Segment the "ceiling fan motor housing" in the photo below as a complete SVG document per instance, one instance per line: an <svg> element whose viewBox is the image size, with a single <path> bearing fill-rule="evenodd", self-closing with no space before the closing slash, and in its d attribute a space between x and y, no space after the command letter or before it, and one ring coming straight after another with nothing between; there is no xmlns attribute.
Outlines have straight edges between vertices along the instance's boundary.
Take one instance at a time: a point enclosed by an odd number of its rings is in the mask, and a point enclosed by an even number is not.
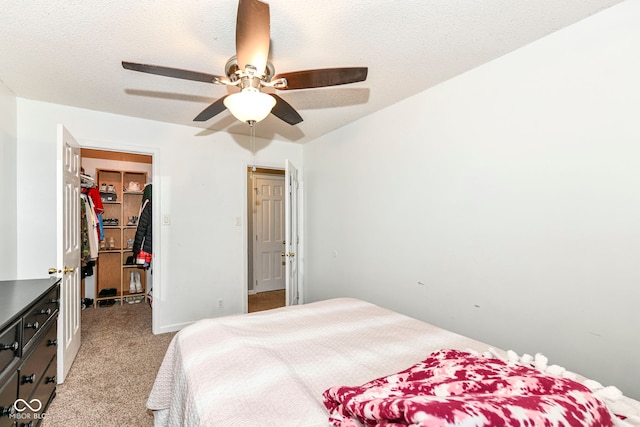
<svg viewBox="0 0 640 427"><path fill-rule="evenodd" d="M248 70L241 70L238 64L237 58L234 54L227 62L225 66L225 73L229 80L234 81L240 79L242 75L250 74ZM267 62L265 70L259 74L255 68L256 67L251 67L255 70L253 74L258 77L265 82L270 82L272 78L275 74L275 69L272 63Z"/></svg>

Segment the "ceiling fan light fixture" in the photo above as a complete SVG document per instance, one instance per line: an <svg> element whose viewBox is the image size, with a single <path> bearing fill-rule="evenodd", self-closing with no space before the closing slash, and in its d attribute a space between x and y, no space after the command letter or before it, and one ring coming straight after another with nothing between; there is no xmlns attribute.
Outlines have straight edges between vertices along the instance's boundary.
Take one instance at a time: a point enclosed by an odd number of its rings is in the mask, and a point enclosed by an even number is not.
<svg viewBox="0 0 640 427"><path fill-rule="evenodd" d="M261 92L257 89L252 87L248 87L239 92L228 96L223 100L224 104L237 119L244 122L259 122L268 116L275 105L276 101L272 96Z"/></svg>

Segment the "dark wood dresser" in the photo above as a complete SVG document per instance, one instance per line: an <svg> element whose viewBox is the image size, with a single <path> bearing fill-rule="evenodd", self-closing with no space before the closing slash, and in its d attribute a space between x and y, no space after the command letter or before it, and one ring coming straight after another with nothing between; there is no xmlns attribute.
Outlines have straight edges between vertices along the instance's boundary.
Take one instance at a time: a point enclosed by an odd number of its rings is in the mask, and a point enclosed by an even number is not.
<svg viewBox="0 0 640 427"><path fill-rule="evenodd" d="M60 279L51 279L0 281L0 427L33 427L39 425L49 404L55 395L57 364L57 322L59 306Z"/></svg>

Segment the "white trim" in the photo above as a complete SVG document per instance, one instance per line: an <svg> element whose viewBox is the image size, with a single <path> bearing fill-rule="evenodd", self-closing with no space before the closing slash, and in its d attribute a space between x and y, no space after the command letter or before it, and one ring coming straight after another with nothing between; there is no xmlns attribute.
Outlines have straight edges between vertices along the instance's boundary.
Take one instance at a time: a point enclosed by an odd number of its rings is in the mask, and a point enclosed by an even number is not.
<svg viewBox="0 0 640 427"><path fill-rule="evenodd" d="M157 328L157 332L155 329L153 332L155 335L174 332L180 331L182 329L194 323L195 321L191 322L186 322L167 325ZM155 297L153 302L154 306L153 310L155 310Z"/></svg>
<svg viewBox="0 0 640 427"><path fill-rule="evenodd" d="M248 239L248 247L251 251L253 258L248 260L250 269L253 273L253 292L249 291L249 295L258 293L255 286L260 287L260 292L266 292L286 289L285 285L284 268L282 271L282 287L274 289L269 287L276 286L271 282L267 287L262 280L257 278L262 272L260 265L260 261L256 262L257 254L261 253L255 249L259 248L258 241L255 237L258 233L258 224L259 220L264 221L264 213L260 213L257 209L259 196L256 191L248 192L251 196L251 200L247 203L254 203L249 208L254 214L248 218L247 230L251 224L253 233L250 239ZM286 179L285 170L281 169L267 168L273 173L256 171L252 175L254 190L257 188L257 180L261 179L281 183L284 192L286 188ZM284 207L285 195L283 192L281 201L283 203L281 215L284 224ZM259 169L266 170L264 166ZM278 252L283 252L283 248Z"/></svg>
<svg viewBox="0 0 640 427"><path fill-rule="evenodd" d="M106 151L122 152L127 153L148 155L152 155L152 174L151 183L154 184L152 188L152 216L153 250L153 298L152 321L152 334L158 334L175 331L174 325L165 326L161 328L158 326L160 317L159 313L163 311L162 284L162 280L161 243L162 239L161 214L161 189L160 156L161 151L160 147L139 146L130 144L124 144L86 139L79 139L78 141L81 147Z"/></svg>
<svg viewBox="0 0 640 427"><path fill-rule="evenodd" d="M241 308L243 313L248 313L248 295L255 294L254 290L252 294L248 289L248 270L249 266L248 253L248 221L253 219L248 219L248 206L247 202L248 186L247 170L251 167L285 171L284 161L277 163L272 162L250 163L245 160L241 161L243 177L241 181L241 190L243 195L242 200L242 212L241 216L242 220L242 247L243 257L242 270L240 275L242 284L241 288L242 298Z"/></svg>
<svg viewBox="0 0 640 427"><path fill-rule="evenodd" d="M298 271L298 289L299 295L298 304L300 305L305 303L304 296L304 264L305 260L304 245L305 230L304 225L305 212L304 205L304 192L303 167L299 167L298 170L298 233L299 240L298 245L298 254L299 258Z"/></svg>
<svg viewBox="0 0 640 427"><path fill-rule="evenodd" d="M241 280L241 313L248 313L248 231L248 205L247 201L248 187L248 181L247 168L249 167L249 163L243 160L241 161L242 169L241 190L242 198L241 196L242 204L241 212L242 224L242 252L243 260L240 274Z"/></svg>

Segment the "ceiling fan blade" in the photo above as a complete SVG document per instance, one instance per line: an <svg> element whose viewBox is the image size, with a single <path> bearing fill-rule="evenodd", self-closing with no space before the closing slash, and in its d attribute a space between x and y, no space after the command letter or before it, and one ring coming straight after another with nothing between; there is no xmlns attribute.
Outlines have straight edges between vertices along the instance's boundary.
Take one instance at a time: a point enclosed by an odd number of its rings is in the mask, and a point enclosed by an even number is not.
<svg viewBox="0 0 640 427"><path fill-rule="evenodd" d="M313 88L340 85L358 82L366 80L368 71L368 67L351 67L347 68L337 68L319 69L290 72L279 74L273 77L273 80L283 78L287 79L287 86L279 89L284 90Z"/></svg>
<svg viewBox="0 0 640 427"><path fill-rule="evenodd" d="M226 95L221 98L217 100L204 109L193 121L206 121L225 110L227 108L224 104L224 99L230 95Z"/></svg>
<svg viewBox="0 0 640 427"><path fill-rule="evenodd" d="M291 125L295 125L303 121L302 117L298 113L292 106L279 96L275 94L268 94L276 99L276 104L270 112L280 119Z"/></svg>
<svg viewBox="0 0 640 427"><path fill-rule="evenodd" d="M169 77L202 82L212 83L219 79L227 79L222 77L211 74L174 68L146 64L142 64L122 61L122 66L126 69Z"/></svg>
<svg viewBox="0 0 640 427"><path fill-rule="evenodd" d="M267 64L270 40L270 10L268 4L258 0L239 0L236 27L236 50L238 66L243 71L247 65L251 65L255 67L258 75L262 75L265 71Z"/></svg>

